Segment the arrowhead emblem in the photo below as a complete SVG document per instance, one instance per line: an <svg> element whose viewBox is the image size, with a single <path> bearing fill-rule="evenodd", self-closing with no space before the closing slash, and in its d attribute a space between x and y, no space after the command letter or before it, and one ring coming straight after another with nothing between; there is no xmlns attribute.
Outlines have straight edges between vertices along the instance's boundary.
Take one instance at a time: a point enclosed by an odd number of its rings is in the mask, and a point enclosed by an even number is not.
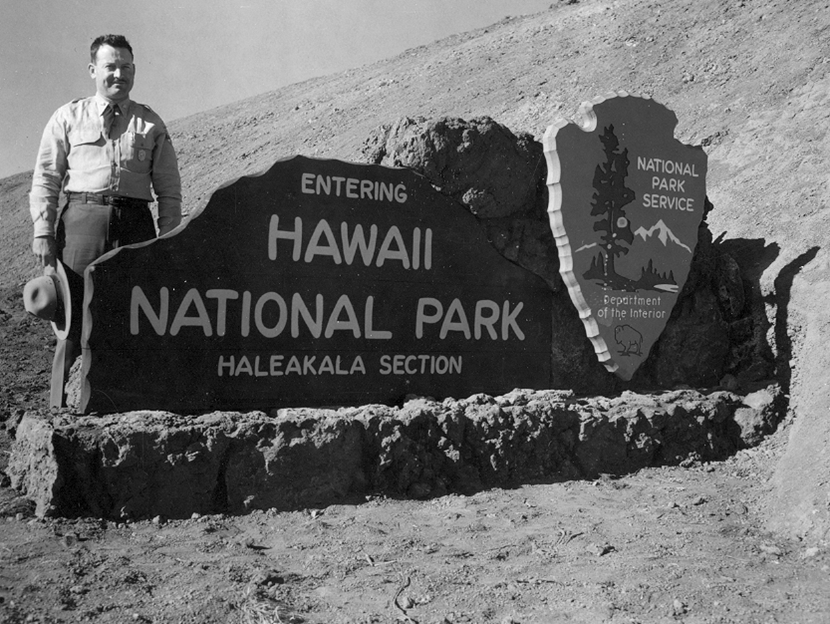
<svg viewBox="0 0 830 624"><path fill-rule="evenodd" d="M673 138L678 117L662 104L622 93L582 104L579 123L560 120L548 127L543 142L548 168L549 218L560 261L560 272L601 363L624 380L630 380L664 329L687 278L705 209L707 157L702 148L686 145Z"/></svg>

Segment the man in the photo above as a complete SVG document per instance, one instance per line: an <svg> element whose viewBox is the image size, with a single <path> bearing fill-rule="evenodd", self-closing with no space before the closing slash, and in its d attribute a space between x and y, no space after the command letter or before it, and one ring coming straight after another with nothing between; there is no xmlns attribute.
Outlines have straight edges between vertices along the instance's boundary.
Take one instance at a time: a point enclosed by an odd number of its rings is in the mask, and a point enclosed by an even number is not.
<svg viewBox="0 0 830 624"><path fill-rule="evenodd" d="M133 50L122 35L105 35L95 39L91 45L89 71L97 89L94 96L73 101L57 110L44 130L35 167L29 203L34 226L33 253L41 259L45 274L53 271L59 258L66 268L81 276L90 263L111 249L153 238L165 234L181 222L181 188L176 156L163 121L149 107L129 100L135 74ZM80 354L81 318L72 321L67 339L58 341L53 365L50 405L57 408L65 405L65 385L71 365ZM148 204L153 201L151 187L158 199L158 218L155 226ZM59 212L58 206L61 190L67 200Z"/></svg>

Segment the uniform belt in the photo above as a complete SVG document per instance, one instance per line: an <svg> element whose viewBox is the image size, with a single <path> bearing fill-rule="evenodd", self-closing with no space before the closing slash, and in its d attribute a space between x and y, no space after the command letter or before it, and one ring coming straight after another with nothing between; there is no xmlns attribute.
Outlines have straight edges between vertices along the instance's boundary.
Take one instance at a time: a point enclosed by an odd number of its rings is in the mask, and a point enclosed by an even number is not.
<svg viewBox="0 0 830 624"><path fill-rule="evenodd" d="M81 203L92 203L122 207L146 208L149 201L140 199L127 197L89 193L81 193L71 192L66 194L69 201Z"/></svg>

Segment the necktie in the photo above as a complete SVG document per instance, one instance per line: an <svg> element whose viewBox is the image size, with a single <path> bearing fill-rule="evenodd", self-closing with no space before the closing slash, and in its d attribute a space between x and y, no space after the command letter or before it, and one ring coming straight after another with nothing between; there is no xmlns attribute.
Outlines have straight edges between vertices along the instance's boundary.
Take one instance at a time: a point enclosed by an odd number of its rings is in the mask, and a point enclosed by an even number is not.
<svg viewBox="0 0 830 624"><path fill-rule="evenodd" d="M112 105L108 105L104 112L104 134L107 139L113 139L114 130L117 125L117 119L121 116L121 112L117 104Z"/></svg>

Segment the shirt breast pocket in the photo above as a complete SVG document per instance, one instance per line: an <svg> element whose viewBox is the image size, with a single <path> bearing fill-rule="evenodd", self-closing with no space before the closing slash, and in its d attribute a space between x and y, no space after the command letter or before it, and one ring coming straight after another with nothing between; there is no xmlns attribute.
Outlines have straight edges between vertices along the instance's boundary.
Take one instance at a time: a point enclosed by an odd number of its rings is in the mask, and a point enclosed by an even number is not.
<svg viewBox="0 0 830 624"><path fill-rule="evenodd" d="M98 162L102 156L102 149L105 144L105 139L99 129L84 128L70 133L68 139L70 147L68 157L70 164L72 168L84 169L88 168Z"/></svg>
<svg viewBox="0 0 830 624"><path fill-rule="evenodd" d="M135 133L131 133L126 156L127 156L126 168L137 173L148 173L151 167L154 144L153 137L147 134Z"/></svg>

